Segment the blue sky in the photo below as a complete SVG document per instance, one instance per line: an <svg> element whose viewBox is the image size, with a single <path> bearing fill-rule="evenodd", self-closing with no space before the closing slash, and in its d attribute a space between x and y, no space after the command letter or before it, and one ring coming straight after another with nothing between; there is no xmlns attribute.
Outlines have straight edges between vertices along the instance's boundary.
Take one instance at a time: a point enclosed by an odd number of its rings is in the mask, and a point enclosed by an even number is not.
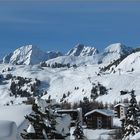
<svg viewBox="0 0 140 140"><path fill-rule="evenodd" d="M0 3L0 55L1 57L19 47L24 45L31 44L36 45L42 49L46 50L57 50L65 52L74 46L78 43L82 43L86 45L94 46L100 50L112 43L121 42L129 46L135 47L140 45L140 1L131 0L133 1L127 0L122 1L118 0L72 0L20 0L22 1L14 0L1 0Z"/></svg>

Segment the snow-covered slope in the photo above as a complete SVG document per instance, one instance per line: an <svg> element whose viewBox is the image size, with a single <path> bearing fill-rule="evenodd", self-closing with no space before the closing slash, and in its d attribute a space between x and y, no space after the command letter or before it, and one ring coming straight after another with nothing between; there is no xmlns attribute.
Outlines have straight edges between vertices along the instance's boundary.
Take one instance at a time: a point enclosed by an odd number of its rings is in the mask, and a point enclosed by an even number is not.
<svg viewBox="0 0 140 140"><path fill-rule="evenodd" d="M50 94L52 99L53 98L57 100L58 102L62 99L64 94L66 95L65 101L66 100L73 103L78 101L83 100L83 97L87 97L90 98L92 86L92 82L97 84L98 82L105 86L108 90L108 94L106 95L100 96L95 100L101 101L104 103L108 102L112 104L115 100L119 101L122 99L128 98L129 96L125 96L120 95L120 91L123 90L130 90L134 89L136 91L137 99L140 100L140 89L139 85L140 81L140 71L128 73L126 72L121 74L120 76L118 72L117 72L113 74L106 74L98 76L97 74L99 71L99 67L102 67L102 65L96 65L98 64L94 65L82 66L76 68L76 69L72 67L70 68L54 68L56 69L46 67L42 68L38 65L31 66L25 65L18 65L13 66L13 67L12 71L8 71L3 73L4 74L10 73L14 75L32 78L36 78L40 80L42 84L40 88L48 93L42 97L47 99ZM12 100L15 104L22 101L19 97L15 99L14 97L10 97L9 94L10 81L4 81L5 84L1 84L0 87L0 103L1 105L9 103ZM10 65L1 64L0 69L7 69L5 68L12 66Z"/></svg>
<svg viewBox="0 0 140 140"><path fill-rule="evenodd" d="M137 53L133 53L125 58L117 67L116 70L118 70L118 69L122 71L122 72L126 72L135 71L140 72L140 52L135 52Z"/></svg>
<svg viewBox="0 0 140 140"><path fill-rule="evenodd" d="M47 61L46 60L54 58L61 55L60 53L54 52L47 52L47 53L42 51L38 48L36 46L30 45L26 45L28 46L24 46L17 49L12 53L11 53L7 55L3 58L3 63L19 64L22 65L20 64L28 65L32 65L37 64L43 61Z"/></svg>
<svg viewBox="0 0 140 140"><path fill-rule="evenodd" d="M46 64L50 64L51 65L56 63L54 62L62 64L66 64L75 65L76 64L78 66L90 65L97 64L99 59L98 60L98 55L93 55L95 56L78 56L80 57L74 56L62 56L52 59L51 59L47 61L46 60Z"/></svg>
<svg viewBox="0 0 140 140"><path fill-rule="evenodd" d="M98 53L98 50L96 48L88 46L86 46L82 44L79 44L75 46L75 47L68 51L69 52L65 55L74 56L92 56Z"/></svg>
<svg viewBox="0 0 140 140"><path fill-rule="evenodd" d="M120 43L116 43L109 45L107 48L106 47L102 56L102 62L104 63L108 63L113 62L113 61L118 59L122 56L127 55L131 53L133 49L124 45Z"/></svg>

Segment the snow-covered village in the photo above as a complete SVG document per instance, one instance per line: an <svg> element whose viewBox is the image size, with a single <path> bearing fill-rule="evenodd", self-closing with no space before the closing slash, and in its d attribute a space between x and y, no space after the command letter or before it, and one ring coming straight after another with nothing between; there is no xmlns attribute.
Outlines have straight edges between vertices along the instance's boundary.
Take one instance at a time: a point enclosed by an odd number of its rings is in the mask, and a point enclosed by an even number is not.
<svg viewBox="0 0 140 140"><path fill-rule="evenodd" d="M122 0L123 1L114 0L103 0L99 1L95 0L30 0L27 1L7 0L5 1L0 1L0 140L84 140L140 140L140 41L139 37L140 33L140 21L139 17L140 13L140 1Z"/></svg>

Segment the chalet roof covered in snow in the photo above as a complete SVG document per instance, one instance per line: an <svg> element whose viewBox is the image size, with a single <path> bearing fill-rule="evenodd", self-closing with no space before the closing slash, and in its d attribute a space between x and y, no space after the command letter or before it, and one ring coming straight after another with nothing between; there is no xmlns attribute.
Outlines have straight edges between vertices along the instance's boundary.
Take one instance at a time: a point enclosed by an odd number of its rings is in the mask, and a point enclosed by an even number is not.
<svg viewBox="0 0 140 140"><path fill-rule="evenodd" d="M97 109L93 110L85 114L85 117L90 115L96 112L102 114L106 116L113 116L114 115L112 110L100 109Z"/></svg>
<svg viewBox="0 0 140 140"><path fill-rule="evenodd" d="M117 104L113 107L124 106L122 107L127 107L128 105L128 103L119 103Z"/></svg>

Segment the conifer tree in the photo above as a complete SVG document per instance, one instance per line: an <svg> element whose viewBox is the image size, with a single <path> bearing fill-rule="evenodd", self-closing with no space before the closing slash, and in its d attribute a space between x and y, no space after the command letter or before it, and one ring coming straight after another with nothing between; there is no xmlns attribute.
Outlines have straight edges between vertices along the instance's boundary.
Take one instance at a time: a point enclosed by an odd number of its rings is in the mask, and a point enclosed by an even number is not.
<svg viewBox="0 0 140 140"><path fill-rule="evenodd" d="M33 104L32 107L33 113L29 115L26 115L25 117L30 123L30 124L27 130L23 130L26 132L22 133L21 132L21 136L25 139L43 139L45 138L44 133L45 131L48 132L50 131L50 128L45 125L44 120L47 116L47 113L43 113L40 111L38 106L36 105L38 104ZM31 129L35 131L26 131L30 128L33 128Z"/></svg>
<svg viewBox="0 0 140 140"><path fill-rule="evenodd" d="M138 121L138 117L139 109L137 104L136 97L134 93L134 90L132 90L131 93L131 97L127 111L125 120L124 125L124 130L123 139L126 139L127 137L135 135L140 129L140 127Z"/></svg>
<svg viewBox="0 0 140 140"><path fill-rule="evenodd" d="M51 104L51 100L48 102L44 100L41 99L36 102L38 103L34 103L32 106L33 113L32 113L29 115L25 116L25 117L29 122L29 126L27 130L24 130L24 131L21 135L23 139L46 139L44 140L53 139L63 139L69 136L69 131L70 119L70 115L68 119L67 117L68 123L67 121L67 126L62 125L64 124L63 119L65 119L67 118L61 115L58 115L53 108L53 106ZM68 128L67 131L62 129L65 129ZM60 131L63 130L63 132Z"/></svg>
<svg viewBox="0 0 140 140"><path fill-rule="evenodd" d="M76 127L73 133L74 137L75 135L75 140L82 139L84 138L84 135L82 125L81 127L80 122L77 122Z"/></svg>

